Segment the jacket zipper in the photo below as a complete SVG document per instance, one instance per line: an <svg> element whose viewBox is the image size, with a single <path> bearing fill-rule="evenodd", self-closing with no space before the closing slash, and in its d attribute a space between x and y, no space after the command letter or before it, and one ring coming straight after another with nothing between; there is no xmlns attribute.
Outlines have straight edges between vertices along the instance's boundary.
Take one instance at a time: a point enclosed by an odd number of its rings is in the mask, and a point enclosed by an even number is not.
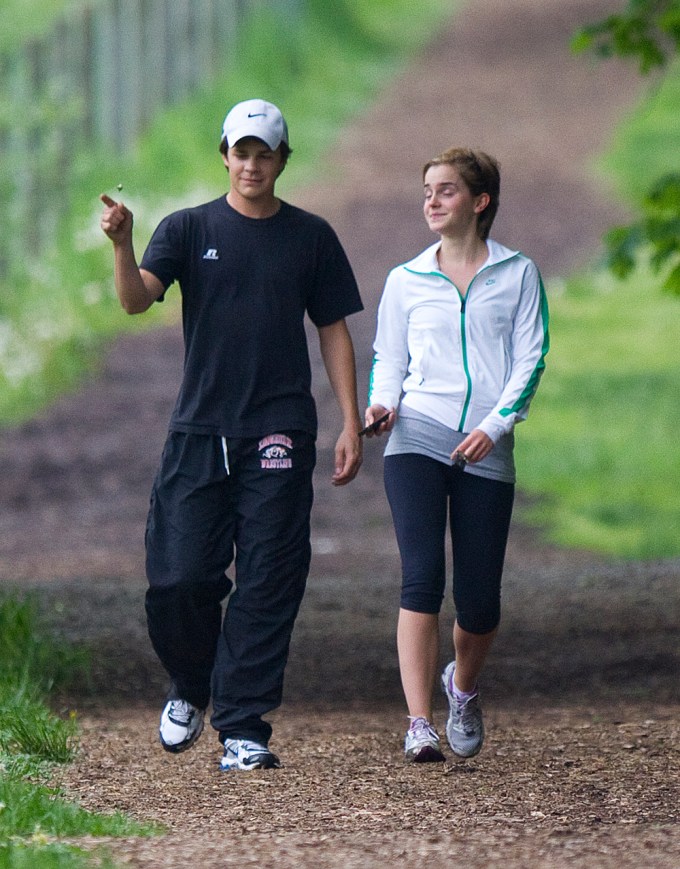
<svg viewBox="0 0 680 869"><path fill-rule="evenodd" d="M466 396L464 401L461 416L458 425L457 431L462 432L469 405L471 400L472 386L472 381L468 365L467 351L466 328L465 324L466 316L466 302L472 285L477 275L473 277L469 285L465 296L463 296L454 282L441 272L435 272L441 277L451 284L459 295L460 303L460 324L461 340L462 362L467 384Z"/></svg>
<svg viewBox="0 0 680 869"><path fill-rule="evenodd" d="M464 426L472 396L472 377L469 369L467 347L466 324L466 304L473 284L478 277L484 272L495 265L495 263L482 267L473 277L468 286L465 296L462 296L458 290L461 302L460 315L461 340L463 368L467 382L467 389L462 411L458 426L458 432L464 432Z"/></svg>
<svg viewBox="0 0 680 869"><path fill-rule="evenodd" d="M468 364L466 329L466 306L467 296L469 293L474 277L469 286L465 297L461 296L460 317L461 343L463 368L467 382L466 396L464 402L458 426L458 431L462 433L465 420L471 399L472 387L472 381Z"/></svg>

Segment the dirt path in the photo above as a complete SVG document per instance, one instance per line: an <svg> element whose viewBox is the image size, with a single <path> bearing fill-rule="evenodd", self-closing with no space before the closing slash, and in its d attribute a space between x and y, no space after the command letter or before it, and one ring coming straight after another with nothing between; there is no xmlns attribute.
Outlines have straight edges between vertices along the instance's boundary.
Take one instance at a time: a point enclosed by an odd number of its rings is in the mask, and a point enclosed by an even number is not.
<svg viewBox="0 0 680 869"><path fill-rule="evenodd" d="M275 716L274 746L286 764L278 773L228 777L217 772L218 744L210 733L187 755L171 760L156 746L155 731L164 678L148 646L143 619L143 528L149 491L178 382L181 360L179 330L169 329L117 341L100 376L33 422L0 437L4 477L0 495L0 579L39 589L47 615L64 634L90 643L97 653L92 686L71 701L82 711L84 751L64 782L85 806L161 821L170 831L166 837L109 844L115 857L141 867L261 865L327 867L450 866L454 860L473 866L677 867L680 863L677 829L679 713L677 627L680 616L679 561L625 565L544 546L533 531L514 526L505 581L505 620L483 683L490 737L475 762L411 769L401 763L404 717L393 646L399 567L381 481L380 447L370 443L362 473L351 487L338 491L328 484L337 419L323 375L315 381L321 416L312 574L291 651L285 705ZM351 321L364 395L376 307L386 271L431 241L420 213L419 166L432 154L455 142L482 146L502 160L504 187L495 236L533 256L549 279L595 253L600 232L620 215L587 167L638 87L632 72L616 65L597 66L569 57L567 41L574 26L618 5L597 0L478 0L441 33L405 74L331 146L328 177L291 198L331 219L345 243L361 283L367 312Z"/></svg>

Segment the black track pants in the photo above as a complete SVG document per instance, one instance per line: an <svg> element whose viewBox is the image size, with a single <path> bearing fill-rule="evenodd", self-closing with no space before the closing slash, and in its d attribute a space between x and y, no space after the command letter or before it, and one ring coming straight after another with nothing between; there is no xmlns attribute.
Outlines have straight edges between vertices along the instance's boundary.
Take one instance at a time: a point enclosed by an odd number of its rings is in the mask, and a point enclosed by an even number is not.
<svg viewBox="0 0 680 869"><path fill-rule="evenodd" d="M152 493L146 536L148 588L146 606L149 634L155 650L172 681L174 694L202 708L213 702L212 724L222 737L250 738L267 744L272 728L260 717L281 704L285 668L293 626L304 592L311 557L310 522L315 446L312 435L288 430L261 438L227 439L206 435L170 433ZM235 568L234 584L225 574L233 561ZM223 618L221 603L229 595Z"/></svg>

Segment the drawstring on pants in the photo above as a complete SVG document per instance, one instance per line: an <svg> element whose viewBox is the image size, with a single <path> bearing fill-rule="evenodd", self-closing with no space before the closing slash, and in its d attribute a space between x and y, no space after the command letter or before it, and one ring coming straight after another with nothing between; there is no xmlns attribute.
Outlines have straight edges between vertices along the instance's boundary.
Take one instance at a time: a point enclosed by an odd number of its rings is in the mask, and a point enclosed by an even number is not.
<svg viewBox="0 0 680 869"><path fill-rule="evenodd" d="M221 439L225 470L228 476L230 473L229 460L227 442L226 438L223 436Z"/></svg>

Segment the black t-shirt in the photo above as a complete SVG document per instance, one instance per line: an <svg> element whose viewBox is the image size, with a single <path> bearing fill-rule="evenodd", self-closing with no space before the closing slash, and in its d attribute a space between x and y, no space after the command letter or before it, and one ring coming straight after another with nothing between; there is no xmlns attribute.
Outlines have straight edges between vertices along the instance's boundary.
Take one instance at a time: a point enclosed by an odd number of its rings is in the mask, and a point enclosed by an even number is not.
<svg viewBox="0 0 680 869"><path fill-rule="evenodd" d="M349 261L334 231L324 219L283 202L276 215L261 220L244 217L222 198L168 215L155 230L140 265L157 277L166 289L177 279L181 288L185 355L183 380L170 424L170 430L233 437L256 437L280 429L298 429L316 434L317 418L311 391L311 372L304 322L305 312L317 327L326 326L363 309L358 289Z"/></svg>

